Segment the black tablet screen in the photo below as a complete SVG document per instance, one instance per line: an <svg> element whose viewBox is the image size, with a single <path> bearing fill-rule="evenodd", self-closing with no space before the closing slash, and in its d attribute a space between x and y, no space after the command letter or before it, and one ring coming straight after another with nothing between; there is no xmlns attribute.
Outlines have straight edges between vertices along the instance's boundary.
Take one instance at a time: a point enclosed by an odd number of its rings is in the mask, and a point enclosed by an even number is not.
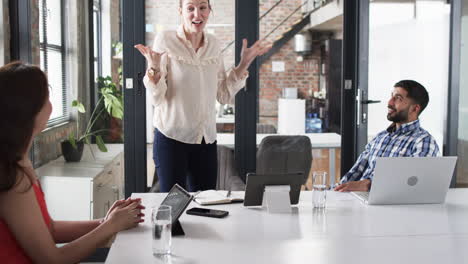
<svg viewBox="0 0 468 264"><path fill-rule="evenodd" d="M173 223L178 220L178 219L183 212L191 201L193 197L192 195L191 195L181 187L177 184L173 186L173 187L168 194L161 204L162 205L166 205L171 206L171 211L172 223Z"/></svg>

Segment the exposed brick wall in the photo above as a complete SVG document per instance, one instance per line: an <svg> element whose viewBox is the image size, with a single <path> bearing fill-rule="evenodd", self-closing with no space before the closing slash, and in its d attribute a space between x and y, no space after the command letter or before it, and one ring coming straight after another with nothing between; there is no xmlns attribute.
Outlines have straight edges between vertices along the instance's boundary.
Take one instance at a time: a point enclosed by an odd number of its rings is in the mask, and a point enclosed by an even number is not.
<svg viewBox="0 0 468 264"><path fill-rule="evenodd" d="M260 20L260 37L262 38L281 23L285 19L296 9L302 4L302 0L287 0L282 2L277 6L268 14ZM291 25L296 21L302 18L302 14L300 10L293 15L271 35L268 39L274 41L276 38L281 36L284 32L288 31ZM279 1L277 0L259 0L260 17L264 14L273 6Z"/></svg>
<svg viewBox="0 0 468 264"><path fill-rule="evenodd" d="M261 122L272 124L276 126L278 109L277 104L278 98L282 97L282 88L294 87L298 89L298 97L304 99L309 99L313 92L319 90L319 54L316 53L308 57L301 62L296 61L297 55L294 51L294 42L292 39L277 53L261 66L260 71L260 84L259 113ZM272 72L272 61L283 61L285 64L285 72Z"/></svg>
<svg viewBox="0 0 468 264"><path fill-rule="evenodd" d="M31 30L31 34L32 64L36 65L40 65L40 49L39 28L39 0L31 0Z"/></svg>
<svg viewBox="0 0 468 264"><path fill-rule="evenodd" d="M284 47L261 66L260 71L260 90L259 107L260 123L268 123L277 126L277 102L282 93L282 88L289 87L296 87L300 98L308 98L312 92L318 90L319 84L319 77L318 73L319 57L317 53L307 57L303 62L296 62L297 55L294 51L294 40L290 40ZM146 23L153 26L155 32L148 32L146 36L147 44L152 45L154 38L158 31L165 29L176 29L181 20L178 10L179 1L173 0L146 0ZM235 2L231 0L217 0L212 2L213 11L206 31L215 34L225 48L235 37ZM288 0L281 3L260 21L260 38L264 37L290 14L302 4L302 0ZM285 32L290 29L291 25L302 18L302 13L298 11L266 39L272 43ZM226 69L234 65L234 44L224 54ZM271 69L272 61L284 61L286 66L285 72L279 73L273 73ZM278 0L260 0L260 16L275 4Z"/></svg>
<svg viewBox="0 0 468 264"><path fill-rule="evenodd" d="M320 52L316 50L313 55L306 56L302 62L297 61L298 54L294 52L294 39L292 39L267 61L260 67L259 116L260 122L271 124L277 127L278 99L281 97L283 88L298 88L298 98L309 99L313 92L319 90L319 74ZM288 0L281 3L261 20L260 25L260 34L263 38L298 8L302 4L302 0ZM302 13L299 11L293 15L281 26L266 39L271 42L282 36L283 33L289 30L294 23L302 18ZM260 16L269 10L277 1L273 0L260 0ZM281 61L285 63L285 72L272 72L272 61Z"/></svg>
<svg viewBox="0 0 468 264"><path fill-rule="evenodd" d="M61 146L61 141L67 138L71 131L76 131L76 123L72 122L60 126L52 128L43 132L34 139L34 167L38 167L43 165L48 162L57 158L62 155Z"/></svg>

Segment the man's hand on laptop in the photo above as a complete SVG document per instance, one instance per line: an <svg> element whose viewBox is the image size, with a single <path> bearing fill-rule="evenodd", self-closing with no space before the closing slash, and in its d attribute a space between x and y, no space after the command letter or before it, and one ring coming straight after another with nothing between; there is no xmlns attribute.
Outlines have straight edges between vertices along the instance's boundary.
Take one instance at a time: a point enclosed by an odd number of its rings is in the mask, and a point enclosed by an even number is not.
<svg viewBox="0 0 468 264"><path fill-rule="evenodd" d="M334 188L334 191L344 192L357 191L369 191L371 183L372 182L368 179L364 179L366 180L355 181L351 181L346 183L341 184Z"/></svg>

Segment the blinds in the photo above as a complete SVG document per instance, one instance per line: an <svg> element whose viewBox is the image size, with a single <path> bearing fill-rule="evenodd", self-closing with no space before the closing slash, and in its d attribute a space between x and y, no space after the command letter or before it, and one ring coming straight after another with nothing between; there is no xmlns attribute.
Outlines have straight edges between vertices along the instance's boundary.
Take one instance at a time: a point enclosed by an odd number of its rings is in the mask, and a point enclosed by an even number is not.
<svg viewBox="0 0 468 264"><path fill-rule="evenodd" d="M50 87L50 98L53 108L51 116L48 122L49 126L62 122L67 121L69 117L67 85L66 84L66 62L64 36L65 20L63 16L63 0L39 0L39 24L40 58L40 67L47 73Z"/></svg>

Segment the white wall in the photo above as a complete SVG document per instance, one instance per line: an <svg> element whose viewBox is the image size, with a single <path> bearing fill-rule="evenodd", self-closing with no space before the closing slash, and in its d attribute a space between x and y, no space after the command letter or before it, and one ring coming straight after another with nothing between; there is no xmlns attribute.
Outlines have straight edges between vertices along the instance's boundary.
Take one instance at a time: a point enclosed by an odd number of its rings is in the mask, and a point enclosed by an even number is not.
<svg viewBox="0 0 468 264"><path fill-rule="evenodd" d="M398 81L404 79L413 79L425 86L429 93L430 101L428 106L420 117L423 128L429 131L436 139L442 149L443 137L444 119L446 115L446 103L448 84L449 26L450 11L449 6L439 1L417 1L416 12L413 4L393 4L371 3L370 10L369 83L369 99L382 100L381 104L369 105L369 119L368 132L371 137L387 127L391 123L386 119L387 111L387 103L394 84Z"/></svg>

